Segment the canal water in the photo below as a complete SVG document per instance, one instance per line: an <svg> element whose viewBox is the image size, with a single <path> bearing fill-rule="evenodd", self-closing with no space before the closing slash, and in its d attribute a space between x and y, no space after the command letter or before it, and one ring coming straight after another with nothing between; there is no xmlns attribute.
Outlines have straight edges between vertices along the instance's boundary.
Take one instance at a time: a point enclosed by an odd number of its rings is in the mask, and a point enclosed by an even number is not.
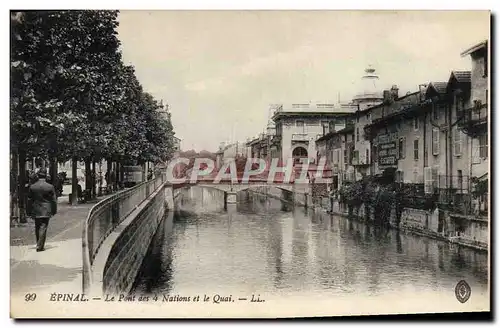
<svg viewBox="0 0 500 328"><path fill-rule="evenodd" d="M488 304L488 257L486 253L423 237L399 233L393 230L381 230L369 225L320 212L287 205L276 199L250 193L236 205L225 210L215 210L211 207L197 206L195 211L187 211L175 217L172 224L165 224L160 227L154 239L132 292L145 294L194 295L229 295L233 298L258 298L269 300L278 300L293 297L329 300L344 297L383 297L387 295L426 295L425 301L438 303L445 300L461 305L456 299L454 292L456 284L463 279L471 286L471 297L469 302Z"/></svg>

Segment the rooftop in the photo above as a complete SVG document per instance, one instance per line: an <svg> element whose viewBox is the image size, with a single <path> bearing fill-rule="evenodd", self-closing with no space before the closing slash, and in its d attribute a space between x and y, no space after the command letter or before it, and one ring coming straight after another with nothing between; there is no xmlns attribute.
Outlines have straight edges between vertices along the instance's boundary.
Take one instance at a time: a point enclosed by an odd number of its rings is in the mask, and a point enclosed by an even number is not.
<svg viewBox="0 0 500 328"><path fill-rule="evenodd" d="M294 103L292 104L281 105L275 108L274 114L282 112L301 112L322 113L343 113L350 112L350 107L340 106L335 104L329 103Z"/></svg>
<svg viewBox="0 0 500 328"><path fill-rule="evenodd" d="M335 135L341 135L350 133L354 132L354 124L348 124L347 126L337 131L333 131L326 134L316 140L316 142L320 142L329 139Z"/></svg>
<svg viewBox="0 0 500 328"><path fill-rule="evenodd" d="M433 88L437 93L441 94L445 94L446 92L448 83L446 82L430 82L427 87L427 91L428 90L431 88Z"/></svg>
<svg viewBox="0 0 500 328"><path fill-rule="evenodd" d="M452 77L453 77L460 83L471 83L471 71L452 71L450 79Z"/></svg>
<svg viewBox="0 0 500 328"><path fill-rule="evenodd" d="M463 52L461 54L462 57L469 55L475 52L484 48L487 48L488 42L488 40L485 40L469 48Z"/></svg>

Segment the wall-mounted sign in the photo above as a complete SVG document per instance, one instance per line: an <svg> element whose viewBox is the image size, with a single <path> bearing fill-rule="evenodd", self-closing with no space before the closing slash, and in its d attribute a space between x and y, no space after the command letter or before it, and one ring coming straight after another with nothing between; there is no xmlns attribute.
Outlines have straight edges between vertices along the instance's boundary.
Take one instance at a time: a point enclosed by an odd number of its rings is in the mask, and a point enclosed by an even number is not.
<svg viewBox="0 0 500 328"><path fill-rule="evenodd" d="M387 156L379 158L379 165L384 166L393 166L397 165L397 157L395 156Z"/></svg>
<svg viewBox="0 0 500 328"><path fill-rule="evenodd" d="M398 134L393 132L394 133L390 133L379 135L377 139L378 141L378 153L379 165L384 166L393 166L397 165L398 155L397 142L398 138Z"/></svg>

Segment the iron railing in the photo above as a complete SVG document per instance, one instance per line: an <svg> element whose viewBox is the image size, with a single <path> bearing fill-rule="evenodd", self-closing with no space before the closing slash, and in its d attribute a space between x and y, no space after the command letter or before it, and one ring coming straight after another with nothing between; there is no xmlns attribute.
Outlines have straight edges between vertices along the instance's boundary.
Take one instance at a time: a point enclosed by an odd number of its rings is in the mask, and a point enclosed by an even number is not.
<svg viewBox="0 0 500 328"><path fill-rule="evenodd" d="M95 258L100 248L104 241L115 228L134 210L166 181L164 174L152 180L143 182L133 187L117 193L101 201L91 208L85 221L82 235L83 267L83 291L87 292L91 282L91 268Z"/></svg>

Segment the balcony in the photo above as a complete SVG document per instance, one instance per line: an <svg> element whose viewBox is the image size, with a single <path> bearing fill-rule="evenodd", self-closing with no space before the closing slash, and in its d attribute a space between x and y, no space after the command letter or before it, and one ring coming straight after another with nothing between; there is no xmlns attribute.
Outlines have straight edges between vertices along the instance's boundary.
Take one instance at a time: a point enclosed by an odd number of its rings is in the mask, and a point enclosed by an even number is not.
<svg viewBox="0 0 500 328"><path fill-rule="evenodd" d="M462 118L459 123L460 128L468 135L472 137L477 137L477 136L487 132L488 112L488 104L482 104L481 101L476 100L473 107L464 110L463 113Z"/></svg>
<svg viewBox="0 0 500 328"><path fill-rule="evenodd" d="M305 141L309 141L309 135L307 133L303 133L301 134L292 134L292 141L300 141L304 142Z"/></svg>

